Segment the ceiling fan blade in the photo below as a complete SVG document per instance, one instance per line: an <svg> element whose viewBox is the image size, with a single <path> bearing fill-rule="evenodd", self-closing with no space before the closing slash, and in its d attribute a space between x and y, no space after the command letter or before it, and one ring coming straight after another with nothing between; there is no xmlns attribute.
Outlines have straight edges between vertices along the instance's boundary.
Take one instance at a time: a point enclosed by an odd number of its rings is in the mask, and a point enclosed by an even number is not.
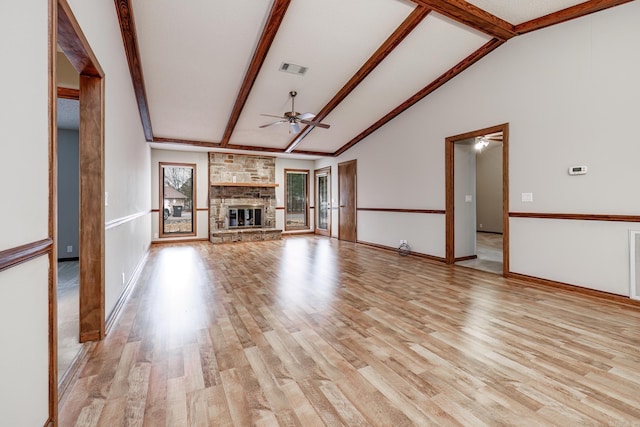
<svg viewBox="0 0 640 427"><path fill-rule="evenodd" d="M288 121L286 120L282 120L274 122L259 126L259 128L264 128L278 124L286 123Z"/></svg>
<svg viewBox="0 0 640 427"><path fill-rule="evenodd" d="M312 119L316 116L314 114L309 112L304 112L306 113L302 113L296 116L296 118L301 119L305 119L307 120Z"/></svg>
<svg viewBox="0 0 640 427"><path fill-rule="evenodd" d="M301 119L300 122L310 126L315 126L320 127L326 129L330 128L330 125L315 121L313 121Z"/></svg>
<svg viewBox="0 0 640 427"><path fill-rule="evenodd" d="M295 134L298 134L300 131L301 130L299 124L296 122L291 122L290 125L290 131Z"/></svg>
<svg viewBox="0 0 640 427"><path fill-rule="evenodd" d="M268 114L259 114L262 116L278 118L282 119L286 119L286 117L274 115Z"/></svg>

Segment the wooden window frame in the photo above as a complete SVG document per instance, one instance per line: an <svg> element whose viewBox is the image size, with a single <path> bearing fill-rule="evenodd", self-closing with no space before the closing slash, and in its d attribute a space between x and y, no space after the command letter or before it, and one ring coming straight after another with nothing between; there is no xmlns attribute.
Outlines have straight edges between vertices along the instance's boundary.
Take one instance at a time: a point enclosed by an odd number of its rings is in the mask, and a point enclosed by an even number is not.
<svg viewBox="0 0 640 427"><path fill-rule="evenodd" d="M284 227L285 231L292 231L311 230L311 225L309 219L309 212L310 208L309 203L310 198L309 197L309 178L311 175L310 170L306 169L284 169ZM305 214L305 220L306 226L302 227L292 227L287 225L287 197L288 193L287 182L287 173L293 173L306 174L307 176L305 190L305 201L306 205Z"/></svg>
<svg viewBox="0 0 640 427"><path fill-rule="evenodd" d="M192 237L197 236L197 170L197 164L193 163L165 162L159 162L158 167L159 176L158 183L159 187L158 210L159 238L173 238ZM164 178L163 169L168 166L171 167L189 167L193 170L192 203L192 233L164 233L164 226L163 214L164 210Z"/></svg>

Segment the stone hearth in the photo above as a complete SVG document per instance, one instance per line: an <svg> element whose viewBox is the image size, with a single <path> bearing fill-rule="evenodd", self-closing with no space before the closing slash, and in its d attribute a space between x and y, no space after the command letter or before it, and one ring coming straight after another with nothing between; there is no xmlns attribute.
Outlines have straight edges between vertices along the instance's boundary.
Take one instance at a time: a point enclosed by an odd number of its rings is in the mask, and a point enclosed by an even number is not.
<svg viewBox="0 0 640 427"><path fill-rule="evenodd" d="M280 239L282 230L275 228L276 217L275 174L275 158L271 157L216 153L209 153L210 169L210 228L211 232L210 241L214 243L222 243L244 241L275 240ZM229 229L228 208L232 206L263 206L262 228L237 228Z"/></svg>

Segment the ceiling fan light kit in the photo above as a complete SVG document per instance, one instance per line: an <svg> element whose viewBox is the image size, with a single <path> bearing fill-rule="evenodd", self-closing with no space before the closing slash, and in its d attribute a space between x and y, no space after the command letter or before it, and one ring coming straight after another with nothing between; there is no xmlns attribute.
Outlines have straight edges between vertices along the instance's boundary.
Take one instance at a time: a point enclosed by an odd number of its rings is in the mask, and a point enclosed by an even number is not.
<svg viewBox="0 0 640 427"><path fill-rule="evenodd" d="M310 126L318 127L328 129L330 125L311 120L315 118L315 114L309 112L299 113L295 111L295 98L297 95L297 91L293 90L289 92L291 99L291 111L283 113L283 116L278 116L266 114L260 114L263 116L280 118L280 120L259 126L261 128L265 128L274 125L285 123L289 123L289 133L298 134L301 130L300 123Z"/></svg>

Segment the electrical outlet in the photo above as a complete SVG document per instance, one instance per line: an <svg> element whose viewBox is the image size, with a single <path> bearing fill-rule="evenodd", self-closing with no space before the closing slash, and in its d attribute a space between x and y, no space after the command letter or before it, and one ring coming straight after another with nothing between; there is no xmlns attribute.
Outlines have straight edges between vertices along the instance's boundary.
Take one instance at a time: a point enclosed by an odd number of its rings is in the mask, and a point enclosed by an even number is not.
<svg viewBox="0 0 640 427"><path fill-rule="evenodd" d="M68 247L67 245L66 251L67 249L67 253L72 253L73 251L73 246L69 245Z"/></svg>
<svg viewBox="0 0 640 427"><path fill-rule="evenodd" d="M154 233L154 238L157 239L158 239L158 233Z"/></svg>
<svg viewBox="0 0 640 427"><path fill-rule="evenodd" d="M481 222L479 225L479 228L483 228L483 224Z"/></svg>

